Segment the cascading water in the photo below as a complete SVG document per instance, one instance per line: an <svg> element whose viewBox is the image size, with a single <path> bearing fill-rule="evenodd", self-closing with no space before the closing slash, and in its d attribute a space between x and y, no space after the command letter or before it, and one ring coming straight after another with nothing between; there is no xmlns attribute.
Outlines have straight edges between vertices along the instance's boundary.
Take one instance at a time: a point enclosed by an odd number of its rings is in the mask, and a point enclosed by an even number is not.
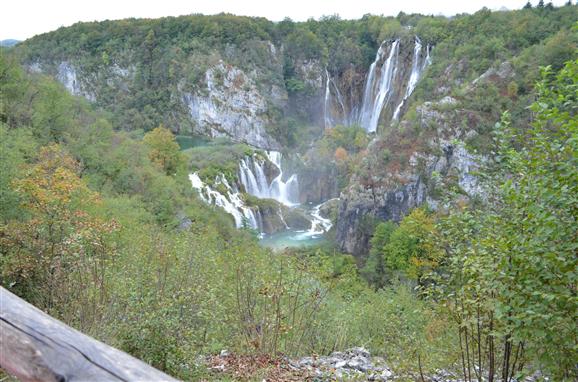
<svg viewBox="0 0 578 382"><path fill-rule="evenodd" d="M331 127L339 123L349 125L358 124L369 132L375 132L382 112L389 107L393 112L392 120L399 119L404 105L415 89L426 67L431 64L429 44L424 47L417 35L414 40L411 72L401 67L405 61L406 56L402 49L402 43L399 39L392 42L385 41L380 45L374 61L369 68L361 101L356 103L354 94L349 95L347 108L338 86L327 69L325 71L324 122L325 127ZM402 94L399 89L406 89Z"/></svg>
<svg viewBox="0 0 578 382"><path fill-rule="evenodd" d="M283 173L281 164L282 156L280 152L273 151L266 152L268 159L279 169L279 175L271 182L270 189L270 194L272 198L286 205L291 206L299 204L299 185L297 177L297 174L293 174L285 181L283 181Z"/></svg>
<svg viewBox="0 0 578 382"><path fill-rule="evenodd" d="M253 229L259 229L259 223L253 211L249 208L245 206L238 191L231 186L223 175L218 175L215 180L215 185L222 185L227 191L225 195L213 189L201 180L197 173L193 173L188 175L193 188L199 191L199 195L202 200L209 204L213 204L220 207L233 216L237 229L247 225Z"/></svg>
<svg viewBox="0 0 578 382"><path fill-rule="evenodd" d="M330 75L326 67L325 72L326 79L325 84L324 113L324 123L326 129L332 127L337 123L343 123L350 124L350 115L348 115L341 93L337 85ZM334 108L335 100L338 102L335 106Z"/></svg>
<svg viewBox="0 0 578 382"><path fill-rule="evenodd" d="M247 157L240 162L239 175L240 180L248 193L259 198L265 198L274 199L283 204L289 206L294 206L299 204L299 185L297 175L293 174L285 181L283 180L282 159L281 153L274 151L265 152L268 160L278 169L278 175L269 183L266 177L264 168L265 164L263 160L256 157Z"/></svg>
<svg viewBox="0 0 578 382"><path fill-rule="evenodd" d="M400 41L396 39L390 46L388 58L384 60L388 45L386 42L382 43L376 55L375 61L371 64L364 92L363 100L359 118L360 125L368 132L376 132L378 121L384 106L388 101L391 96L394 75L395 73ZM382 65L378 64L383 61Z"/></svg>
<svg viewBox="0 0 578 382"><path fill-rule="evenodd" d="M324 122L325 128L328 128L332 126L331 113L331 102L330 81L330 77L327 68L325 69L326 79L325 95L324 104Z"/></svg>
<svg viewBox="0 0 578 382"><path fill-rule="evenodd" d="M414 90L424 70L431 62L429 54L430 50L429 44L426 48L426 56L420 65L420 60L422 53L422 45L420 40L416 35L415 40L414 51L412 63L412 70L408 82L404 96L394 112L392 120L397 120L401 111L401 109L405 102L410 96Z"/></svg>

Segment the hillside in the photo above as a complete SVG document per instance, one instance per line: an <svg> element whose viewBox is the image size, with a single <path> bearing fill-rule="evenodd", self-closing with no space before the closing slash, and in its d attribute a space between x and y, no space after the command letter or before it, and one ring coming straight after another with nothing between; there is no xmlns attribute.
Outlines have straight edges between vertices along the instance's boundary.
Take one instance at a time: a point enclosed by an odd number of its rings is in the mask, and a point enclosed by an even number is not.
<svg viewBox="0 0 578 382"><path fill-rule="evenodd" d="M401 13L395 17L367 15L358 20L343 20L335 16L304 22L280 21L221 14L81 23L41 35L0 51L0 138L3 146L0 166L0 284L53 316L180 379L370 379L374 371L383 380L522 380L527 377L566 381L576 378L576 269L577 161L578 5L541 6L512 11L479 11L450 18Z"/></svg>

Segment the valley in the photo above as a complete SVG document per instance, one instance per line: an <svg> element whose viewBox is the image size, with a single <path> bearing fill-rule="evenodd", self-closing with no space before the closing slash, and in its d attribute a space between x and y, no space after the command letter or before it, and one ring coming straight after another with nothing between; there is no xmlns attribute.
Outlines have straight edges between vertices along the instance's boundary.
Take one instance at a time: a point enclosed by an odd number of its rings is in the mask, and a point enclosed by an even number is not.
<svg viewBox="0 0 578 382"><path fill-rule="evenodd" d="M396 16L367 15L351 20L329 15L301 22L222 14L80 22L0 48L0 286L64 323L181 380L223 380L544 381L576 380L576 330L578 150L578 59L578 7L572 2L562 6L540 3L515 10L483 10L448 17L399 12Z"/></svg>

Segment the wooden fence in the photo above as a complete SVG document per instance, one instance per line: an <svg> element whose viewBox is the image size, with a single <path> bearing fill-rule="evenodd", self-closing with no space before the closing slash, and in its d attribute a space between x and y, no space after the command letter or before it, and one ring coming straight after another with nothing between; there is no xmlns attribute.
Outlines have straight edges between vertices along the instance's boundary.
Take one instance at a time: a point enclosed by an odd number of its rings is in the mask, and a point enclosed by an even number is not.
<svg viewBox="0 0 578 382"><path fill-rule="evenodd" d="M24 382L47 381L53 382L76 381L175 381L175 379L157 370L143 362L121 351L96 340L51 317L0 286L0 367Z"/></svg>

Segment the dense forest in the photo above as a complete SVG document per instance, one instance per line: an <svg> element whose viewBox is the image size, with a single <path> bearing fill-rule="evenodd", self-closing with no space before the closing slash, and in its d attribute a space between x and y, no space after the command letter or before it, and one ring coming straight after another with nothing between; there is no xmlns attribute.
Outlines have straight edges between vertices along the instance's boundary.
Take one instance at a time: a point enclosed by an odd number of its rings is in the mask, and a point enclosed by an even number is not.
<svg viewBox="0 0 578 382"><path fill-rule="evenodd" d="M0 285L67 324L183 380L274 380L266 366L238 375L209 368L206 359L225 350L248 360L316 357L361 346L387 362L397 380L506 381L538 380L569 381L578 379L577 271L578 159L578 5L556 7L542 2L514 11L482 10L449 18L400 13L397 17L367 15L356 21L333 16L299 23L221 14L81 23L38 36L0 51ZM432 54L413 92L398 84L400 119L379 111L377 132L344 118L328 127L328 97L341 102L340 117L363 93L363 89L384 45L391 53L398 42ZM249 160L263 165L265 175L288 189L294 172L301 188L295 203L249 191L243 170ZM310 246L271 249L261 244L262 237L292 227L315 230L315 222L328 222L322 240ZM210 125L194 117L206 98L216 110L236 116L235 124L215 116ZM210 192L226 195L242 214L238 217ZM414 184L426 196L408 204L406 195ZM294 380L336 380L335 375L297 375ZM400 68L411 65L411 54L400 49ZM228 108L227 102L252 110L249 116ZM271 149L282 151L285 163L275 164ZM292 204L318 205L318 210L300 210ZM197 190L192 173L204 184ZM234 130L245 121L248 131ZM351 379L366 380L363 371Z"/></svg>

